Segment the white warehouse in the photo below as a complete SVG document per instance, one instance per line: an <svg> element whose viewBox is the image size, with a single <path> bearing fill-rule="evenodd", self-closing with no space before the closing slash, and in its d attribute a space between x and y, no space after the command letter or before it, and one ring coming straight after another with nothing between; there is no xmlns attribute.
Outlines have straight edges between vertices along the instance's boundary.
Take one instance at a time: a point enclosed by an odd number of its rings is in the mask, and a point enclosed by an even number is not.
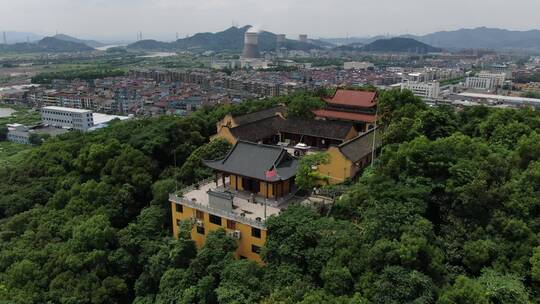
<svg viewBox="0 0 540 304"><path fill-rule="evenodd" d="M42 123L57 127L61 127L72 128L80 131L85 132L94 125L92 111L88 110L70 108L53 106L42 107L41 111Z"/></svg>

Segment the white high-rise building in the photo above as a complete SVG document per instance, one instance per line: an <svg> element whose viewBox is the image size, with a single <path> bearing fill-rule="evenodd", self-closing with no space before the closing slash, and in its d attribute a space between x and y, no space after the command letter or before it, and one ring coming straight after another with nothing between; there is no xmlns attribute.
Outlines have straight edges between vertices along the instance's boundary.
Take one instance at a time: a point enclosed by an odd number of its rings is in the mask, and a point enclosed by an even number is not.
<svg viewBox="0 0 540 304"><path fill-rule="evenodd" d="M470 89L483 90L489 91L493 89L495 86L492 78L471 77L467 77L465 82L465 86Z"/></svg>
<svg viewBox="0 0 540 304"><path fill-rule="evenodd" d="M503 86L506 79L506 73L492 73L483 71L472 77L467 77L465 84L466 87L472 89L491 91L499 87Z"/></svg>
<svg viewBox="0 0 540 304"><path fill-rule="evenodd" d="M482 78L487 78L491 79L492 83L492 84L494 87L498 87L503 86L506 79L506 74L504 73L490 73L485 71L478 73L477 77Z"/></svg>
<svg viewBox="0 0 540 304"><path fill-rule="evenodd" d="M404 79L401 84L401 90L408 90L412 91L414 95L421 97L425 99L435 99L439 97L440 91L440 86L439 82L419 82L411 81Z"/></svg>
<svg viewBox="0 0 540 304"><path fill-rule="evenodd" d="M72 128L80 131L85 132L94 125L92 111L88 110L70 108L53 106L50 106L41 108L41 115L43 123L46 124L57 127L63 127Z"/></svg>

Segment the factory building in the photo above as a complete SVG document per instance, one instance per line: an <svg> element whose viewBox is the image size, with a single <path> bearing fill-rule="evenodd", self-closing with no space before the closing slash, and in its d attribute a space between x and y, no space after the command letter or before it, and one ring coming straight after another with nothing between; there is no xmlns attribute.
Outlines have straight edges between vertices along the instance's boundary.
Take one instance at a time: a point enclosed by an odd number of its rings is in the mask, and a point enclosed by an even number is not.
<svg viewBox="0 0 540 304"><path fill-rule="evenodd" d="M94 125L92 111L88 110L77 109L71 108L51 106L41 108L41 115L43 123L46 124L57 127L61 127L72 128L84 132L88 131L88 129Z"/></svg>

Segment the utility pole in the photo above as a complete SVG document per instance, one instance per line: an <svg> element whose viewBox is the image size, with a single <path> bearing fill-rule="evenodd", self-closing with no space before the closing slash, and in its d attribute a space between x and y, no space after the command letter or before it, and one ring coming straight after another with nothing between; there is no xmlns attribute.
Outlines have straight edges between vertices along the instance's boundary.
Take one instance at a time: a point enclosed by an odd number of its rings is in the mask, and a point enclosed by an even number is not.
<svg viewBox="0 0 540 304"><path fill-rule="evenodd" d="M375 156L376 144L377 126L377 122L379 118L378 116L379 110L379 101L377 101L376 115L375 118L375 124L373 132L373 138L372 149L372 153L371 166L375 165L374 164Z"/></svg>
<svg viewBox="0 0 540 304"><path fill-rule="evenodd" d="M178 185L177 170L178 172L177 167L176 150L176 149L173 151L174 155L174 170L175 187L175 194L177 194L178 190Z"/></svg>

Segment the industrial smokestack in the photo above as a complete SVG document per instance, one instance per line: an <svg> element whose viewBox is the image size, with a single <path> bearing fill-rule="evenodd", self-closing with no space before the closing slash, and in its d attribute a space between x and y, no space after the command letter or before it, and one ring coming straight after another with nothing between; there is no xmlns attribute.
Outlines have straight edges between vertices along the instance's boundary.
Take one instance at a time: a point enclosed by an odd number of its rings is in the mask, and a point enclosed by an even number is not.
<svg viewBox="0 0 540 304"><path fill-rule="evenodd" d="M305 43L309 42L308 41L308 35L306 34L300 34L299 37L299 41Z"/></svg>
<svg viewBox="0 0 540 304"><path fill-rule="evenodd" d="M243 57L246 58L259 58L260 56L258 45L258 32L248 31L245 34L244 46L243 53Z"/></svg>

